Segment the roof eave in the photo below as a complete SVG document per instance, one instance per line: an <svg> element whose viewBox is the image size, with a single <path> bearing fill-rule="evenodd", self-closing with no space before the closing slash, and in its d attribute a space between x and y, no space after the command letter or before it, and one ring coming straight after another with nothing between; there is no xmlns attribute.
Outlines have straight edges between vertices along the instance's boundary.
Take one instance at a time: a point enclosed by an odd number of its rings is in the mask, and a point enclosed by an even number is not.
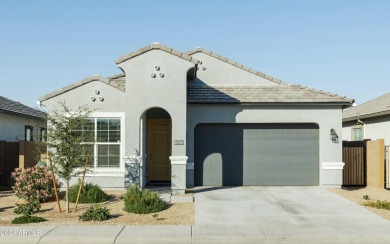
<svg viewBox="0 0 390 244"><path fill-rule="evenodd" d="M291 106L307 105L312 106L350 106L350 103L344 102L241 102L239 101L235 102L231 101L233 102L207 101L198 101L200 102L194 101L187 101L188 104L218 104L225 105L230 104L250 106L261 105L284 106L286 105Z"/></svg>
<svg viewBox="0 0 390 244"><path fill-rule="evenodd" d="M29 118L33 118L35 119L44 121L45 117L41 116L37 116L23 113L12 111L1 109L0 108L0 112L4 112L3 113L15 115ZM44 113L43 111L42 113Z"/></svg>
<svg viewBox="0 0 390 244"><path fill-rule="evenodd" d="M378 112L375 113L359 115L354 116L345 118L343 118L343 122L347 122L356 120L360 119L364 119L377 117L381 116L390 115L390 110L386 111Z"/></svg>

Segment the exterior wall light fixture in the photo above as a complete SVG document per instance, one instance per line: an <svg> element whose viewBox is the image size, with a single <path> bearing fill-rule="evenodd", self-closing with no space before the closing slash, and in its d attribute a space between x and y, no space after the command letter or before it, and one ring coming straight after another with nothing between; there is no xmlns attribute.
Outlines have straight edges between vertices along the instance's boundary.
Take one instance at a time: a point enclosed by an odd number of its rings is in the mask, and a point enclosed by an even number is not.
<svg viewBox="0 0 390 244"><path fill-rule="evenodd" d="M333 127L330 131L330 140L334 143L338 143L339 141L339 137L336 132L334 128Z"/></svg>

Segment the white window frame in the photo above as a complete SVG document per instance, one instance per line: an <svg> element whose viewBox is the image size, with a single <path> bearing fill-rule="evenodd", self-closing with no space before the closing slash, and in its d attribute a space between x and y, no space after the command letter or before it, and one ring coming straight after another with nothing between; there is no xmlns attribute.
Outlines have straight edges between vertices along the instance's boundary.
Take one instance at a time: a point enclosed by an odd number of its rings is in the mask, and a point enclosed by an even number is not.
<svg viewBox="0 0 390 244"><path fill-rule="evenodd" d="M365 137L364 136L364 130L363 125L354 125L356 126L352 126L351 129L351 141L355 141L355 137L354 133L355 129L360 129L361 133L361 140L357 140L359 141L363 141Z"/></svg>
<svg viewBox="0 0 390 244"><path fill-rule="evenodd" d="M94 119L104 118L107 119L120 119L120 160L119 167L100 167L102 168L97 167L97 155L95 155L95 152L97 152L97 147L100 143L98 141L96 137L94 142L94 166L92 172L88 172L85 176L123 176L124 170L125 169L123 157L124 157L125 149L125 113L121 112L93 112L90 117ZM95 122L95 136L97 136L97 130L96 119ZM108 144L106 143L101 143L102 144Z"/></svg>

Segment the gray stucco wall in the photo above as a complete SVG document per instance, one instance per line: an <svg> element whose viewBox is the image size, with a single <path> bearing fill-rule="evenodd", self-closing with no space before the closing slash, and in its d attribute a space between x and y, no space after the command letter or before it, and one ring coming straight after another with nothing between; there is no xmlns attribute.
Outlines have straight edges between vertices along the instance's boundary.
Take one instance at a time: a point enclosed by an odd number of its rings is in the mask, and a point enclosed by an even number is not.
<svg viewBox="0 0 390 244"><path fill-rule="evenodd" d="M191 83L196 84L200 84L205 83L211 86L216 85L258 85L273 86L280 85L276 83L263 78L227 63L203 53L196 53L191 56L203 63L199 64L199 68L197 72L197 78Z"/></svg>
<svg viewBox="0 0 390 244"><path fill-rule="evenodd" d="M324 186L341 185L339 173L333 172L329 173L329 171L322 169L322 163L333 163L342 162L342 143L333 143L330 139L330 131L333 127L340 137L342 128L341 119L341 107L334 106L330 107L326 106L259 106L221 105L189 105L187 112L187 153L188 157L187 178L187 184L192 186L194 183L193 178L194 148L194 130L196 125L202 123L314 123L319 126L320 154L319 162L320 166L320 185Z"/></svg>
<svg viewBox="0 0 390 244"><path fill-rule="evenodd" d="M125 121L125 116L126 106L124 102L125 93L100 81L93 81L83 85L42 102L42 106L48 110L49 112L55 108L60 108L59 102L65 101L67 106L68 106L74 110L81 106L85 105L100 116L113 117L109 114L115 113L116 114L122 114L122 121ZM126 145L122 145L121 150L121 162L119 168L109 169L96 169L91 173L87 173L86 182L98 183L101 187L108 188L124 188L124 162L123 158L125 155L125 149ZM121 128L122 136L122 141L124 141L124 135L127 128L122 124ZM78 176L71 179L71 184L77 183ZM95 101L91 101L91 97L96 97ZM99 90L99 94L95 94L95 90ZM99 97L103 97L103 101L99 101Z"/></svg>
<svg viewBox="0 0 390 244"><path fill-rule="evenodd" d="M142 148L141 138L146 134L140 135L140 120L144 113L153 108L162 108L168 112L172 120L172 155L175 156L186 156L185 146L178 146L173 144L173 140L186 140L186 121L187 99L186 95L187 85L187 72L194 64L160 50L152 50L117 65L126 73L126 95L125 102L127 106L126 128L129 128L126 132L126 150L128 155L134 154L134 149L141 149L141 155L145 156L145 148ZM152 78L150 73L155 73L156 77ZM155 66L159 66L159 70L155 70ZM165 77L159 77L161 72Z"/></svg>
<svg viewBox="0 0 390 244"><path fill-rule="evenodd" d="M0 140L12 142L16 142L21 140L25 140L25 126L28 125L32 126L34 130L34 133L37 133L37 127L45 127L44 123L40 120L32 118L24 117L16 115L3 113L0 113Z"/></svg>
<svg viewBox="0 0 390 244"><path fill-rule="evenodd" d="M374 118L362 119L360 120L365 123L364 126L364 139L369 139L373 140L380 139L384 139L385 141L385 145L390 145L390 115L385 115L387 116L382 116ZM343 125L343 140L345 140L350 141L352 136L351 131L351 127L357 125L357 120L353 120L355 121L344 122Z"/></svg>

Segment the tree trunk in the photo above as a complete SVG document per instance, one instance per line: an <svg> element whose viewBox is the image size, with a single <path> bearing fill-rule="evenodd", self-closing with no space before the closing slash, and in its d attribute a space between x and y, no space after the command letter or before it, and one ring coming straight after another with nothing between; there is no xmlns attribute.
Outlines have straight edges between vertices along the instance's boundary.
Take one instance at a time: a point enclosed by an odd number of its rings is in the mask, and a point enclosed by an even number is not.
<svg viewBox="0 0 390 244"><path fill-rule="evenodd" d="M66 203L67 211L69 214L69 180L66 180Z"/></svg>

